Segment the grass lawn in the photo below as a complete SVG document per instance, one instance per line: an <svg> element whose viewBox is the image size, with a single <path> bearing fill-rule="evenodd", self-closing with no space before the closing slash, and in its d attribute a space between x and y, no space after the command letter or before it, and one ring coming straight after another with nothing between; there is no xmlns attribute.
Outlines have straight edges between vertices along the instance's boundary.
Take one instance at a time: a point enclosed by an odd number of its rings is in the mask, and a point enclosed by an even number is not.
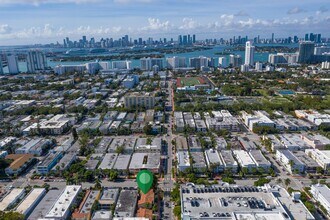
<svg viewBox="0 0 330 220"><path fill-rule="evenodd" d="M285 98L281 97L274 97L270 100L272 103L279 104L291 103L291 101Z"/></svg>
<svg viewBox="0 0 330 220"><path fill-rule="evenodd" d="M267 91L263 89L256 89L256 91L257 91L261 94L266 97L268 97Z"/></svg>
<svg viewBox="0 0 330 220"><path fill-rule="evenodd" d="M180 78L181 87L182 86L192 86L200 84L202 84L202 83L199 77L188 77L186 78Z"/></svg>

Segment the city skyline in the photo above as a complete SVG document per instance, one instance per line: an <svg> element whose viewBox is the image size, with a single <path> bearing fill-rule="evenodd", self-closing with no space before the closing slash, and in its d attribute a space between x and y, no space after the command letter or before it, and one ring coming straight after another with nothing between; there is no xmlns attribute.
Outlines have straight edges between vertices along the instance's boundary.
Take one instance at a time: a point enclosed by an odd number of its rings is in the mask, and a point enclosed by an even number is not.
<svg viewBox="0 0 330 220"><path fill-rule="evenodd" d="M98 0L89 1L85 0L37 0L33 1L17 0L12 1L2 0L0 4L0 45L14 45L59 42L66 37L77 38L83 35L96 38L107 37L118 37L127 34L135 38L140 36L145 38L150 37L157 38L161 37L174 38L179 34L195 33L199 40L207 37L214 38L226 38L236 35L248 36L257 35L264 38L271 38L271 33L275 32L275 37L284 37L290 35L297 35L301 37L308 32L315 32L320 33L325 37L329 37L330 13L326 0L308 1L293 1L287 2L279 1L271 4L258 0L253 2L237 1L235 3L222 1L214 1L186 0L178 2L174 1L152 0L116 0L112 1Z"/></svg>

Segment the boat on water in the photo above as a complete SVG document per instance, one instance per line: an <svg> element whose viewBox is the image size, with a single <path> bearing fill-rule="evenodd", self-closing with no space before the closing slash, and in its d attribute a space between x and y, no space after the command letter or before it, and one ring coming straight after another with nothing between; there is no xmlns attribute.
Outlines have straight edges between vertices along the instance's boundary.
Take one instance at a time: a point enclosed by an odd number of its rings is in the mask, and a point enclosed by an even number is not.
<svg viewBox="0 0 330 220"><path fill-rule="evenodd" d="M88 50L80 49L78 49L74 50L76 49L71 49L65 52L66 55L86 55L88 54Z"/></svg>
<svg viewBox="0 0 330 220"><path fill-rule="evenodd" d="M104 53L109 52L109 50L102 48L93 48L95 49L90 49L90 51L89 52L93 54L100 53Z"/></svg>

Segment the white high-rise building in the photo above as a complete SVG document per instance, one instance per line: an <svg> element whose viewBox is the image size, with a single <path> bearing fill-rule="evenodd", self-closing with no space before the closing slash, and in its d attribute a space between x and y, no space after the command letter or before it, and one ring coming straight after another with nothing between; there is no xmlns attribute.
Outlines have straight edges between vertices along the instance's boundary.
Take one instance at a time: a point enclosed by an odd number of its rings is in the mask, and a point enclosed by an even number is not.
<svg viewBox="0 0 330 220"><path fill-rule="evenodd" d="M252 43L251 41L247 41L246 43L245 54L245 64L248 65L253 66L254 64L254 54L255 48Z"/></svg>
<svg viewBox="0 0 330 220"><path fill-rule="evenodd" d="M273 67L275 66L267 65L265 69L266 72L270 72L274 71L275 68Z"/></svg>
<svg viewBox="0 0 330 220"><path fill-rule="evenodd" d="M231 54L229 57L229 62L231 66L232 64L232 67L237 67L241 66L242 62L242 57L239 55L235 55Z"/></svg>
<svg viewBox="0 0 330 220"><path fill-rule="evenodd" d="M277 64L293 64L298 62L298 54L296 53L279 53L275 54L270 54L268 60L268 62L274 65Z"/></svg>
<svg viewBox="0 0 330 220"><path fill-rule="evenodd" d="M15 74L19 73L18 61L18 57L15 55L8 55L7 58L8 69L10 74Z"/></svg>
<svg viewBox="0 0 330 220"><path fill-rule="evenodd" d="M223 68L229 67L228 66L226 57L219 57L219 66Z"/></svg>
<svg viewBox="0 0 330 220"><path fill-rule="evenodd" d="M263 64L259 62L256 62L255 66L255 70L258 71L262 71L263 69Z"/></svg>
<svg viewBox="0 0 330 220"><path fill-rule="evenodd" d="M322 62L321 67L323 69L330 69L330 62L325 61L327 62Z"/></svg>
<svg viewBox="0 0 330 220"><path fill-rule="evenodd" d="M149 58L144 58L140 59L141 69L141 70L145 70L150 71L154 66L158 66L159 69L163 69L163 59L161 58L153 58L147 57Z"/></svg>
<svg viewBox="0 0 330 220"><path fill-rule="evenodd" d="M151 63L151 59L149 58L143 58L141 59L140 60L140 64L141 70L151 70L152 66Z"/></svg>
<svg viewBox="0 0 330 220"><path fill-rule="evenodd" d="M208 63L208 58L206 57L201 56L199 57L190 58L189 61L190 67L197 69L201 69L201 67L209 67Z"/></svg>
<svg viewBox="0 0 330 220"><path fill-rule="evenodd" d="M89 62L91 63L87 63L85 64L87 72L90 74L96 74L101 68L100 64L97 62Z"/></svg>
<svg viewBox="0 0 330 220"><path fill-rule="evenodd" d="M243 64L245 65L241 65L241 72L249 72L249 65L247 64Z"/></svg>
<svg viewBox="0 0 330 220"><path fill-rule="evenodd" d="M112 67L113 69L126 70L130 70L131 68L131 61L127 61L128 60L124 61L113 61L112 63Z"/></svg>
<svg viewBox="0 0 330 220"><path fill-rule="evenodd" d="M32 73L33 73L37 71L41 71L46 70L47 66L47 61L46 57L44 53L40 51L29 51L27 55L27 72Z"/></svg>
<svg viewBox="0 0 330 220"><path fill-rule="evenodd" d="M330 51L330 47L328 46L322 46L318 47L315 47L314 50L314 55L322 55L324 53L329 53Z"/></svg>
<svg viewBox="0 0 330 220"><path fill-rule="evenodd" d="M109 70L110 69L110 65L109 62L99 62L99 63L101 70Z"/></svg>
<svg viewBox="0 0 330 220"><path fill-rule="evenodd" d="M173 56L175 57L170 57L166 59L167 63L167 68L171 69L184 68L186 67L186 59L185 57L181 57Z"/></svg>

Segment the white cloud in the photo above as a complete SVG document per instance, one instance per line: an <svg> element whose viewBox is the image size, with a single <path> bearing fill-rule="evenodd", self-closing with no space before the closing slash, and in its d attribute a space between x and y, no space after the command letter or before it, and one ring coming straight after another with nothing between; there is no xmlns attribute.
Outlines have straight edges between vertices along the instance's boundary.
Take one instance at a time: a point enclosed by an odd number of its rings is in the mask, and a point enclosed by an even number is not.
<svg viewBox="0 0 330 220"><path fill-rule="evenodd" d="M166 31L170 29L172 27L169 21L167 21L161 22L159 19L155 18L148 18L148 21L149 25L140 29L143 31L151 30L162 31Z"/></svg>
<svg viewBox="0 0 330 220"><path fill-rule="evenodd" d="M196 29L199 25L198 23L191 18L183 18L182 23L183 23L180 27L179 25L179 29L186 30Z"/></svg>
<svg viewBox="0 0 330 220"><path fill-rule="evenodd" d="M157 18L148 18L145 26L138 27L116 26L99 26L95 25L89 26L79 26L74 28L70 28L46 24L42 26L37 26L27 27L23 29L18 29L5 24L0 25L0 42L18 42L49 43L59 41L67 36L73 39L77 39L84 35L97 38L106 37L119 37L128 34L133 37L143 36L144 37L168 36L169 34L173 37L179 34L195 33L201 36L206 36L210 34L216 36L225 36L238 34L248 34L252 35L272 33L275 29L279 35L285 33L290 35L294 34L301 35L309 31L321 33L328 33L328 28L330 25L330 17L311 16L298 19L287 17L269 20L253 18L249 17L245 18L236 16L232 14L221 14L216 21L202 24L197 22L191 18L184 18L181 23L173 24L168 21L163 21Z"/></svg>
<svg viewBox="0 0 330 220"><path fill-rule="evenodd" d="M2 24L4 25L0 25L0 35L3 34L10 34L12 30L12 28L7 24Z"/></svg>
<svg viewBox="0 0 330 220"><path fill-rule="evenodd" d="M230 26L234 26L233 25L235 21L234 20L234 15L232 14L224 14L220 16L219 25L222 26L226 27Z"/></svg>

